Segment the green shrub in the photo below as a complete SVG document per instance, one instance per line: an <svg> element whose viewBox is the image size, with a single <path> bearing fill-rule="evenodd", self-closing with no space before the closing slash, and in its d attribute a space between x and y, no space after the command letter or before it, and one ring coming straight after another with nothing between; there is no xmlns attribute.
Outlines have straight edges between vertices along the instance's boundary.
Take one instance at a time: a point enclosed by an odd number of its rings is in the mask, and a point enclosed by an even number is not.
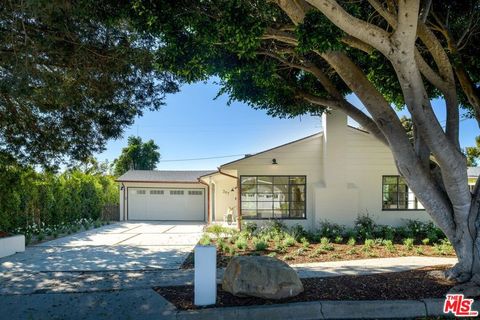
<svg viewBox="0 0 480 320"><path fill-rule="evenodd" d="M317 232L318 238L319 239L323 238L324 237L332 239L334 239L338 236L342 236L343 235L345 231L345 227L337 224L326 221L320 222L320 226Z"/></svg>
<svg viewBox="0 0 480 320"><path fill-rule="evenodd" d="M243 222L242 225L242 230L243 230L247 231L250 236L254 234L257 231L258 227L256 223L254 222Z"/></svg>
<svg viewBox="0 0 480 320"><path fill-rule="evenodd" d="M268 244L263 240L259 239L254 239L256 240L252 240L254 247L256 251L264 251L268 248Z"/></svg>
<svg viewBox="0 0 480 320"><path fill-rule="evenodd" d="M406 249L410 251L413 250L414 246L414 239L412 238L407 238L403 240L403 244L405 245Z"/></svg>
<svg viewBox="0 0 480 320"><path fill-rule="evenodd" d="M422 243L425 245L429 245L430 243L430 239L428 238L426 238L422 240Z"/></svg>
<svg viewBox="0 0 480 320"><path fill-rule="evenodd" d="M341 244L343 241L343 237L341 236L337 236L336 238L335 236L334 242L338 244Z"/></svg>
<svg viewBox="0 0 480 320"><path fill-rule="evenodd" d="M384 240L383 243L384 247L385 245L386 250L392 253L396 252L396 249L392 241L393 240Z"/></svg>
<svg viewBox="0 0 480 320"><path fill-rule="evenodd" d="M235 247L241 250L244 250L248 248L248 244L247 239L246 239L243 237L239 237L235 242Z"/></svg>
<svg viewBox="0 0 480 320"><path fill-rule="evenodd" d="M287 261L296 259L291 255L286 255L282 258Z"/></svg>
<svg viewBox="0 0 480 320"><path fill-rule="evenodd" d="M296 241L295 240L293 237L289 236L288 236L284 238L283 243L284 246L289 247L294 246Z"/></svg>
<svg viewBox="0 0 480 320"><path fill-rule="evenodd" d="M43 241L45 238L45 234L42 232L40 232L37 236L37 240L39 241Z"/></svg>
<svg viewBox="0 0 480 320"><path fill-rule="evenodd" d="M204 234L199 241L199 244L205 246L210 245L212 243L211 240L210 236L208 234Z"/></svg>
<svg viewBox="0 0 480 320"><path fill-rule="evenodd" d="M235 247L229 246L226 247L226 252L231 255L235 255L236 253L236 251Z"/></svg>
<svg viewBox="0 0 480 320"><path fill-rule="evenodd" d="M214 234L216 239L220 238L226 234L228 234L228 230L225 229L230 229L223 226L215 224L214 224L209 226L204 230L208 233Z"/></svg>
<svg viewBox="0 0 480 320"><path fill-rule="evenodd" d="M415 251L417 255L423 255L424 253L422 248L420 247L415 247Z"/></svg>
<svg viewBox="0 0 480 320"><path fill-rule="evenodd" d="M455 252L453 247L450 242L446 239L442 239L439 244L434 244L434 250L437 254L444 255L453 255Z"/></svg>
<svg viewBox="0 0 480 320"><path fill-rule="evenodd" d="M364 216L359 216L355 221L354 229L358 237L362 240L370 239L374 238L374 233L376 226L376 225L372 218L371 218L367 215L362 215Z"/></svg>
<svg viewBox="0 0 480 320"><path fill-rule="evenodd" d="M347 243L349 246L355 246L356 242L355 238L354 237L350 237Z"/></svg>
<svg viewBox="0 0 480 320"><path fill-rule="evenodd" d="M362 249L367 252L374 248L375 244L375 241L372 239L366 239L364 242L364 244Z"/></svg>
<svg viewBox="0 0 480 320"><path fill-rule="evenodd" d="M275 252L271 252L266 256L272 257L276 257L277 253Z"/></svg>
<svg viewBox="0 0 480 320"><path fill-rule="evenodd" d="M304 249L305 247L305 249L308 248L310 246L310 242L308 241L306 237L304 237L300 239L300 241Z"/></svg>
<svg viewBox="0 0 480 320"><path fill-rule="evenodd" d="M313 258L318 257L318 256L326 253L327 251L320 248L315 248L317 249L313 250L309 256L309 257Z"/></svg>
<svg viewBox="0 0 480 320"><path fill-rule="evenodd" d="M322 250L329 251L333 251L334 249L334 248L331 244L329 239L326 237L322 237L320 240L320 247Z"/></svg>
<svg viewBox="0 0 480 320"><path fill-rule="evenodd" d="M293 226L288 230L288 234L295 239L295 241L299 242L301 238L303 238L305 237L307 233L306 232L302 226L298 224L297 224Z"/></svg>

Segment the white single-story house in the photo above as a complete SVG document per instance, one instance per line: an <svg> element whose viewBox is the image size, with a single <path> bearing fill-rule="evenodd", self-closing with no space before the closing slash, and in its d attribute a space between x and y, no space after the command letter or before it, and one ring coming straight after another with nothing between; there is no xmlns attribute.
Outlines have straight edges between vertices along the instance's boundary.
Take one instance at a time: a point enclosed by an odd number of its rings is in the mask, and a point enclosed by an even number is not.
<svg viewBox="0 0 480 320"><path fill-rule="evenodd" d="M365 131L347 125L347 115L336 111L322 116L322 132L221 165L217 170L195 171L130 171L116 179L120 184L120 220L185 220L204 221L208 223L230 221L253 221L259 223L273 219L283 220L287 225L299 224L308 229L315 228L323 220L351 226L359 215L368 215L381 224L400 225L408 218L428 222L429 216L399 175L390 150Z"/></svg>

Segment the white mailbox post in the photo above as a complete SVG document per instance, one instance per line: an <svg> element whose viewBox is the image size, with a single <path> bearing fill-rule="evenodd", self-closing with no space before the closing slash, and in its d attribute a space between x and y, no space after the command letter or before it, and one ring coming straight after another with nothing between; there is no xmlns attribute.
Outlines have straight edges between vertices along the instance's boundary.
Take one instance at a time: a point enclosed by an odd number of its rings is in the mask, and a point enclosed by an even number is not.
<svg viewBox="0 0 480 320"><path fill-rule="evenodd" d="M216 283L216 247L208 245L206 246L198 245L195 247L194 260L194 305L201 306L211 305L216 303L217 284Z"/></svg>

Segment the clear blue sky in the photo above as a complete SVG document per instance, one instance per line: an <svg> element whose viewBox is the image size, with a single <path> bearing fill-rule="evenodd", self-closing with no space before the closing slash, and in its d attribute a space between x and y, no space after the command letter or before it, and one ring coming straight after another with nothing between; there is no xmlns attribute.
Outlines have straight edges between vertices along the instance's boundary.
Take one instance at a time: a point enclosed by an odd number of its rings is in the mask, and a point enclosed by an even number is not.
<svg viewBox="0 0 480 320"><path fill-rule="evenodd" d="M256 110L242 103L237 103L227 106L228 97L222 96L214 100L219 88L213 81L183 86L180 92L167 97L165 106L159 111L152 112L146 111L143 117L136 119L134 125L126 129L122 139L111 141L107 144L105 152L96 155L100 161L107 159L112 162L121 153L121 149L126 146L128 135L138 135L144 140L153 139L160 148L161 160L157 168L161 170L183 170L214 169L222 164L241 157L243 154L254 153L292 141L317 132L321 130L321 121L319 117L304 116L291 119L279 119L268 116L264 110ZM461 124L461 146L474 145L474 136L480 134L478 128L473 120L463 120ZM434 106L440 120L445 119L442 101L434 101ZM178 161L171 161L176 160L218 157L231 156L222 158L200 160ZM361 104L356 97L352 96L348 100L361 108Z"/></svg>

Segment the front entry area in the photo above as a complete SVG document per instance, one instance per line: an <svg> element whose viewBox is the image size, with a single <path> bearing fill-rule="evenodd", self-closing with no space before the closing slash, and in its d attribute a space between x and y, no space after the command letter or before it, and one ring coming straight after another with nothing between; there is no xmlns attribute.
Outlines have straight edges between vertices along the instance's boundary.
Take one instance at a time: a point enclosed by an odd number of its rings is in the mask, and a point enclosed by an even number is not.
<svg viewBox="0 0 480 320"><path fill-rule="evenodd" d="M128 220L165 220L188 221L205 221L205 189L201 188L152 188L128 187L128 202L127 217Z"/></svg>

